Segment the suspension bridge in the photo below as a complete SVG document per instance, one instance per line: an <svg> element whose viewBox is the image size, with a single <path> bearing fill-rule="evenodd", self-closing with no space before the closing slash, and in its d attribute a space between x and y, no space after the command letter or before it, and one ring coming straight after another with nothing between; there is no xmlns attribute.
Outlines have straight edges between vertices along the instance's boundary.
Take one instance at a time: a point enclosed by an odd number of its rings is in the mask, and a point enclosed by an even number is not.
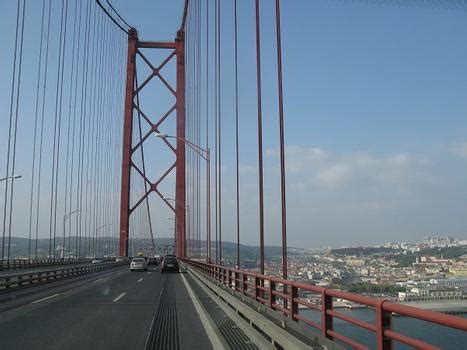
<svg viewBox="0 0 467 350"><path fill-rule="evenodd" d="M2 4L2 41L2 74L0 150L1 178L0 349L114 349L126 348L169 349L269 349L342 349L393 349L401 345L423 349L441 349L451 339L441 339L434 345L397 326L397 316L423 321L427 328L440 327L465 340L467 319L296 281L288 273L285 124L281 22L294 20L281 15L282 1L225 1L182 0L172 40L146 40L158 33L144 33L108 0L15 1ZM276 158L275 207L276 241L280 243L280 266L274 274L267 270L268 211L265 165L271 144ZM177 255L181 274L162 274L155 263L145 274L130 273L127 260L140 254L152 260L165 254ZM366 3L426 10L466 11L463 1L411 1L373 0ZM363 320L337 309L336 299L365 305L372 313L371 320ZM258 242L258 257L253 268L247 267L241 251L242 241L254 234ZM247 149L247 157L254 160L255 187L242 183L241 151ZM254 217L258 231L242 229L243 202L252 201L257 207ZM369 338L363 342L335 326L341 322L369 333ZM248 119L242 119L242 97L254 95L254 104L248 99ZM226 253L226 229L230 238L235 236L234 249ZM334 6L340 6L347 1L335 1ZM275 135L269 136L273 123Z"/></svg>

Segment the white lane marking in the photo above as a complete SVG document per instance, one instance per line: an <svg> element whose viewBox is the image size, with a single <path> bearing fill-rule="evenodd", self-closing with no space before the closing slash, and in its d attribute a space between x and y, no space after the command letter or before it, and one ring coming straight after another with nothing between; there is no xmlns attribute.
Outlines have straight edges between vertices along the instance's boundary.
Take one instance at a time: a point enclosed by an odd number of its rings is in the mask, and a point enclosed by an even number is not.
<svg viewBox="0 0 467 350"><path fill-rule="evenodd" d="M126 293L123 293L121 294L114 299L113 302L115 302L119 301L122 297L126 295Z"/></svg>
<svg viewBox="0 0 467 350"><path fill-rule="evenodd" d="M92 281L92 283L95 283L103 280L103 278L99 278L99 279Z"/></svg>
<svg viewBox="0 0 467 350"><path fill-rule="evenodd" d="M59 293L55 294L54 294L43 298L32 302L32 304L38 303L44 301L55 297L61 294Z"/></svg>
<svg viewBox="0 0 467 350"><path fill-rule="evenodd" d="M137 282L138 283L140 283L143 279L144 278L140 278Z"/></svg>
<svg viewBox="0 0 467 350"><path fill-rule="evenodd" d="M218 335L215 331L212 325L209 321L206 314L199 301L198 298L188 283L184 275L181 274L183 281L201 321L208 337L214 349L225 349L225 348Z"/></svg>

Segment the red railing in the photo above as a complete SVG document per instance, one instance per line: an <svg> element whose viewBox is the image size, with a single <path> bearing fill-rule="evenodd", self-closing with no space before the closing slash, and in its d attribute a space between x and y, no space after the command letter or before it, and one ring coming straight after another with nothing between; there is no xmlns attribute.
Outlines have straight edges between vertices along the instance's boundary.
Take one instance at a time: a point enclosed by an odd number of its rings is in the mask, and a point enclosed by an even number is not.
<svg viewBox="0 0 467 350"><path fill-rule="evenodd" d="M393 340L420 349L440 349L438 347L400 333L392 329L392 314L409 317L464 331L467 331L467 319L390 302L384 299L377 299L341 291L259 274L251 271L245 271L218 265L197 261L184 259L185 262L199 269L217 281L275 310L283 313L295 321L300 321L317 329L328 339L337 340L355 349L369 349L368 347L335 331L333 327L333 320L336 318L376 334L376 348L381 350L392 349ZM373 324L342 313L333 308L335 297L369 307L375 311L375 323ZM317 323L299 312L299 308L317 311L321 313L321 322ZM305 294L316 296L312 302L306 300Z"/></svg>

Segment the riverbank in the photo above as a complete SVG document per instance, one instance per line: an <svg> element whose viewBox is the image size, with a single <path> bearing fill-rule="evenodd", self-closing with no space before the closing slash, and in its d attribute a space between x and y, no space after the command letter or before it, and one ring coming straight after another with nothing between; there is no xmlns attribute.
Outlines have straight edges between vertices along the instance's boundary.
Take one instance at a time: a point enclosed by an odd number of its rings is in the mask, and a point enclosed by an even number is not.
<svg viewBox="0 0 467 350"><path fill-rule="evenodd" d="M401 302L401 304L422 309L434 311L451 314L467 314L467 300L448 300L444 301L428 301L406 302Z"/></svg>

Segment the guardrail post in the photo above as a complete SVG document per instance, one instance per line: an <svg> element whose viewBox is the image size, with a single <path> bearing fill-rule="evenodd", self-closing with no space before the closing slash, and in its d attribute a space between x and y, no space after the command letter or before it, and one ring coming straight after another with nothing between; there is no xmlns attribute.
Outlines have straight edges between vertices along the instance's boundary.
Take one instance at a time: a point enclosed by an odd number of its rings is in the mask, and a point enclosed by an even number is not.
<svg viewBox="0 0 467 350"><path fill-rule="evenodd" d="M327 288L326 288L322 291L321 296L321 320L322 334L327 338L332 340L334 338L331 336L327 334L328 330L333 330L333 317L327 314L327 310L332 310L333 306L333 297L326 294L327 290Z"/></svg>
<svg viewBox="0 0 467 350"><path fill-rule="evenodd" d="M294 300L299 297L298 296L298 288L293 285L293 283L292 282L290 286L288 286L289 290L290 308L290 315L289 315L292 320L296 321L297 319L295 315L298 314L298 303ZM286 305L288 300L284 300L284 305Z"/></svg>
<svg viewBox="0 0 467 350"><path fill-rule="evenodd" d="M383 310L383 304L388 300L381 300L375 309L376 313L376 330L377 350L392 350L393 346L392 344L392 340L384 335L384 330L391 329L392 325L392 321L390 313Z"/></svg>
<svg viewBox="0 0 467 350"><path fill-rule="evenodd" d="M254 280L255 278L255 301L258 301L258 297L262 296L261 295L260 290L258 287L260 286L260 278L255 275Z"/></svg>
<svg viewBox="0 0 467 350"><path fill-rule="evenodd" d="M247 288L247 283L248 279L247 275L246 275L242 272L241 276L242 282L242 294L245 295L245 292Z"/></svg>
<svg viewBox="0 0 467 350"><path fill-rule="evenodd" d="M271 280L269 280L269 304L272 310L273 308L274 310L273 306L276 302L276 297L273 292L275 291L275 287L276 283Z"/></svg>

